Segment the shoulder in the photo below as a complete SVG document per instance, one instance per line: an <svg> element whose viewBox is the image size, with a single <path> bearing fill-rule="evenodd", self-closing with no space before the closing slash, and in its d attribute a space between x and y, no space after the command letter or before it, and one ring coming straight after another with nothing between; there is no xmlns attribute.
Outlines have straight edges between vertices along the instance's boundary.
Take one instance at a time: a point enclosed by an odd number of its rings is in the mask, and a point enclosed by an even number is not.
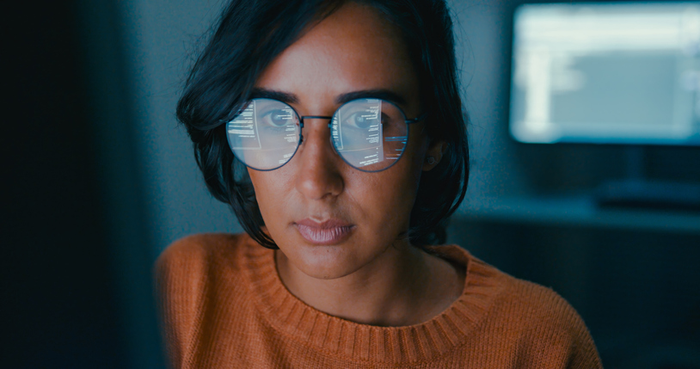
<svg viewBox="0 0 700 369"><path fill-rule="evenodd" d="M253 246L253 241L246 235L222 234L200 234L186 237L175 242L163 251L157 260L154 269L155 284L160 311L160 318L167 350L170 357L179 363L185 353L194 343L198 324L204 307L212 302L207 291L223 289L244 291L238 287L242 285L242 256L246 249Z"/></svg>
<svg viewBox="0 0 700 369"><path fill-rule="evenodd" d="M597 351L589 332L580 316L568 302L553 290L535 283L515 278L480 260L457 246L439 247L437 252L455 263L467 267L464 293L462 300L466 306L480 307L472 311L482 311L484 314L470 314L482 317L477 324L480 340L500 352L503 357L508 357L519 368L601 368Z"/></svg>
<svg viewBox="0 0 700 369"><path fill-rule="evenodd" d="M517 349L516 356L520 367L555 368L601 368L600 360L593 340L582 318L566 300L550 288L534 283L516 278L498 271L503 288L494 301L494 315L508 322L509 332Z"/></svg>
<svg viewBox="0 0 700 369"><path fill-rule="evenodd" d="M168 303L168 301L179 300L178 296L187 296L189 300L203 293L207 285L222 278L231 279L239 279L243 265L243 255L250 247L255 247L254 242L245 234L199 234L186 237L176 241L166 248L159 256L154 266L153 274L161 302Z"/></svg>
<svg viewBox="0 0 700 369"><path fill-rule="evenodd" d="M582 320L573 307L562 297L556 292L550 288L531 282L513 277L501 272L503 275L502 279L504 286L503 292L499 297L499 303L505 306L511 307L520 314L539 325L541 324L554 325L570 323L575 323Z"/></svg>
<svg viewBox="0 0 700 369"><path fill-rule="evenodd" d="M185 273L190 276L199 274L214 264L218 264L225 259L236 260L235 254L240 253L250 240L246 235L234 234L199 234L186 237L176 241L166 248L160 255L155 264L155 274L157 279L163 277L174 276L181 273Z"/></svg>
<svg viewBox="0 0 700 369"><path fill-rule="evenodd" d="M518 326L522 329L532 326L540 326L544 325L559 328L564 328L582 323L580 316L568 302L553 290L538 284L517 278L507 274L475 257L465 250L457 246L452 245L445 247L441 247L438 251L442 256L466 268L465 293L483 295L488 297L488 305L504 315L502 317L513 321L514 326Z"/></svg>
<svg viewBox="0 0 700 369"><path fill-rule="evenodd" d="M582 324L581 318L572 306L563 298L553 290L535 283L516 278L505 273L475 257L465 250L455 245L434 247L430 250L437 255L452 262L453 264L466 270L465 287L464 292L466 296L474 298L478 296L483 299L482 304L497 312L499 317L512 321L510 325L522 329L545 326L564 329Z"/></svg>
<svg viewBox="0 0 700 369"><path fill-rule="evenodd" d="M185 255L190 256L210 254L225 249L237 248L249 241L249 237L244 234L210 233L189 235L174 242L165 249L159 257L159 262L162 260L169 260L180 255Z"/></svg>
<svg viewBox="0 0 700 369"><path fill-rule="evenodd" d="M211 279L218 279L223 276L235 278L240 273L243 255L246 249L252 246L253 241L246 234L198 234L183 238L173 243L160 254L154 266L154 275L156 284L161 300L168 300L177 299L177 295L184 295L192 298L202 292Z"/></svg>

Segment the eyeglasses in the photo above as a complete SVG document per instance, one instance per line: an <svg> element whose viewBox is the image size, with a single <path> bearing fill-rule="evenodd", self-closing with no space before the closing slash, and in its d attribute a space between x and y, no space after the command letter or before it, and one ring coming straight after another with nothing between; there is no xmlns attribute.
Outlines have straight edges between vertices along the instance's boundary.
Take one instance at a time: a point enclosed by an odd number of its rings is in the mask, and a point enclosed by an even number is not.
<svg viewBox="0 0 700 369"><path fill-rule="evenodd" d="M226 123L226 129L228 142L235 156L248 167L256 170L267 171L278 169L290 161L303 141L302 131L305 119L329 119L330 140L334 149L347 164L361 171L370 172L378 172L389 168L400 159L407 145L409 134L409 125L423 120L427 114L423 114L415 119L408 119L400 108L391 102L380 99L365 98L349 101L338 108L332 116L300 116L290 105L277 100L265 98L257 98L249 101L236 117Z"/></svg>

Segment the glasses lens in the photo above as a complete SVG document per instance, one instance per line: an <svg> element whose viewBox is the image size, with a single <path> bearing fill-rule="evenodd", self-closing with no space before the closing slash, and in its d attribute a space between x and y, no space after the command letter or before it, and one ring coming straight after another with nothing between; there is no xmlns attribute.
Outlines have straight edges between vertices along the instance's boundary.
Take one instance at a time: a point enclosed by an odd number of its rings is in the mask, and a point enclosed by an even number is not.
<svg viewBox="0 0 700 369"><path fill-rule="evenodd" d="M331 127L331 137L336 150L346 162L357 169L370 172L384 170L394 164L401 156L406 146L408 135L408 129L405 116L399 108L390 102L378 99L359 99L344 104L333 116Z"/></svg>
<svg viewBox="0 0 700 369"><path fill-rule="evenodd" d="M299 119L295 111L288 105L277 100L265 99L252 99L239 115L227 123L226 127L228 142L235 156L247 166L259 170L272 170L280 167L289 161L296 151L299 142L300 132Z"/></svg>

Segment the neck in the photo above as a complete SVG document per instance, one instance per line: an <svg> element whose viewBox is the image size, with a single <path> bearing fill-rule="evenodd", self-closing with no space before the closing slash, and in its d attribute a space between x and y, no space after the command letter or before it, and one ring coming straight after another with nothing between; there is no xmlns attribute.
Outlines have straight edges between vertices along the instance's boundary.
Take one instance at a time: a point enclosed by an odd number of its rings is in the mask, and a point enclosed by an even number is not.
<svg viewBox="0 0 700 369"><path fill-rule="evenodd" d="M403 326L421 323L430 319L444 310L461 295L464 284L464 276L462 271L455 269L452 265L409 244L405 243L392 246L378 259L359 270L342 277L331 279L323 279L311 277L295 267L283 253L278 250L276 256L278 272L282 281L290 292L308 305L327 314L359 323L381 326Z"/></svg>

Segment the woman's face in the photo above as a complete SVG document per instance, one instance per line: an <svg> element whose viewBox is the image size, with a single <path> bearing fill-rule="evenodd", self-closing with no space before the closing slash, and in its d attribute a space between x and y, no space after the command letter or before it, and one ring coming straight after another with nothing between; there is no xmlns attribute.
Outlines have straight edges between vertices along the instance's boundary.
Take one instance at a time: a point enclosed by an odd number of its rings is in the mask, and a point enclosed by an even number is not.
<svg viewBox="0 0 700 369"><path fill-rule="evenodd" d="M430 167L424 163L428 146L427 140L422 133L423 123L411 125L410 140L402 158L393 166L381 172L369 173L352 168L333 150L327 119L306 119L303 130L304 141L292 159L281 168L268 172L249 170L259 206L268 231L291 266L312 277L330 279L348 275L364 268L379 268L382 259L407 246L406 233L421 171ZM308 31L274 60L263 73L256 84L256 89L285 94L292 100L290 104L300 115L331 116L339 106L336 100L342 95L359 91L386 90L399 96L406 102L399 105L409 119L423 113L419 98L419 86L415 71L397 31L371 7L348 3Z"/></svg>

